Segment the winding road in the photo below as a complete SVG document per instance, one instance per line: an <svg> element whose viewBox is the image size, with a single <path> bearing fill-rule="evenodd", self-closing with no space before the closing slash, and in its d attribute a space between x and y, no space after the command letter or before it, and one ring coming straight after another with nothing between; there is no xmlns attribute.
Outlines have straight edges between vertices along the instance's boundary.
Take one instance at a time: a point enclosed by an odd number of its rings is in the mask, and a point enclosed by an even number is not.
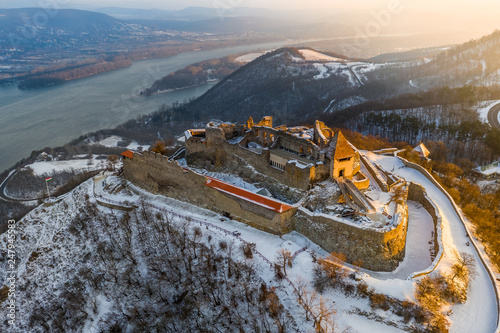
<svg viewBox="0 0 500 333"><path fill-rule="evenodd" d="M500 110L500 103L498 103L490 108L487 118L492 127L497 129L500 130L499 116Z"/></svg>
<svg viewBox="0 0 500 333"><path fill-rule="evenodd" d="M40 199L41 198L24 199L20 199L12 198L8 197L5 193L5 189L8 183L15 175L17 171L17 170L8 175L0 185L0 200L6 201L9 202L23 202L36 201Z"/></svg>

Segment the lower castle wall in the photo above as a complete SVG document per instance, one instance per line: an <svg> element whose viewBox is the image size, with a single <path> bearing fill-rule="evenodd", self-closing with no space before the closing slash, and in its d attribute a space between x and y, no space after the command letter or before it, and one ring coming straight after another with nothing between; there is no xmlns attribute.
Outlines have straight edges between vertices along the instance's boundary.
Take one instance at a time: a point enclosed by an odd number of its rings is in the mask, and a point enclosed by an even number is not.
<svg viewBox="0 0 500 333"><path fill-rule="evenodd" d="M307 237L313 241L325 250L329 252L341 252L345 254L348 262L352 263L357 260L363 260L363 268L378 271L391 271L395 269L403 258L405 254L406 236L408 221L408 215L406 203L403 205L398 205L398 212L394 218L398 219L396 226L388 230L379 230L371 228L361 228L335 219L334 217L322 214L315 214L304 208L299 208L294 220L294 229L298 232Z"/></svg>
<svg viewBox="0 0 500 333"><path fill-rule="evenodd" d="M428 197L426 192L424 188L419 184L411 182L409 188L408 196L408 200L414 201L420 203L428 212L431 216L433 220L434 226L434 251L435 257L433 261L432 265L425 270L421 272L417 272L412 275L412 279L413 278L431 273L437 266L440 261L442 257L444 252L444 248L442 242L442 220L437 208L430 198ZM416 220L415 223L419 223Z"/></svg>
<svg viewBox="0 0 500 333"><path fill-rule="evenodd" d="M206 178L189 170L185 170L174 161L169 161L166 157L150 152L146 152L142 154L135 154L133 160L124 160L124 177L135 184L153 193L157 193L192 203L198 206L222 213L229 213L232 218L239 219L252 226L270 233L281 234L295 230L309 238L329 252L343 252L347 257L347 262L352 262L359 259L363 261L365 268L373 270L388 271L395 269L404 256L408 215L406 205L398 207L398 211L394 216L397 221L394 227L380 230L369 228L364 229L344 222L322 214L314 214L303 208L295 208L280 214L255 204L224 193L205 185ZM260 156L250 151L246 153ZM226 156L219 156L222 161Z"/></svg>
<svg viewBox="0 0 500 333"><path fill-rule="evenodd" d="M239 219L252 226L265 231L276 234L282 234L291 231L291 220L296 208L280 214L256 204L230 195L204 185L207 177L195 173L189 170L185 170L174 161L170 161L165 157L154 153L146 152L142 154L135 154L133 160L124 160L124 178L152 193L164 195L195 204L201 207L224 213L229 213L232 218Z"/></svg>

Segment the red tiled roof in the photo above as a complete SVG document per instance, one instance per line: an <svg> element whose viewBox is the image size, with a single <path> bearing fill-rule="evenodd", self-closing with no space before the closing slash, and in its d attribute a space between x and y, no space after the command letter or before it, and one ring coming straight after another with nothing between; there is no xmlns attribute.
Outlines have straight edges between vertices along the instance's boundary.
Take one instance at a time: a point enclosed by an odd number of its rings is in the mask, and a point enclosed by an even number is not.
<svg viewBox="0 0 500 333"><path fill-rule="evenodd" d="M228 183L219 180L208 176L205 185L231 195L256 204L266 208L273 211L280 213L287 211L293 208L292 206L286 204L252 192L246 190Z"/></svg>
<svg viewBox="0 0 500 333"><path fill-rule="evenodd" d="M134 155L134 152L130 150L128 150L126 151L121 153L121 155L128 158L133 159Z"/></svg>

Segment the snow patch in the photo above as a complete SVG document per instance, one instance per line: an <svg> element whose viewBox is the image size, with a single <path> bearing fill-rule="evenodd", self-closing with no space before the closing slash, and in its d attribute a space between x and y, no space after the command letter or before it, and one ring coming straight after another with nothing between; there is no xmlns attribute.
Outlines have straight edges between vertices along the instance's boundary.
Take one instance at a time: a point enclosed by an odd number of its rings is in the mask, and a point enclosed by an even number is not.
<svg viewBox="0 0 500 333"><path fill-rule="evenodd" d="M92 158L92 163L93 164L89 165L89 159L63 160L65 161L53 161L35 162L26 166L32 169L35 175L40 176L46 174L50 174L69 170L88 171L100 169L105 167L105 161L101 160L96 160Z"/></svg>
<svg viewBox="0 0 500 333"><path fill-rule="evenodd" d="M299 51L302 55L306 61L336 61L340 62L341 61L345 61L345 59L334 57L321 53L320 52L308 49L301 49L303 50L299 50Z"/></svg>
<svg viewBox="0 0 500 333"><path fill-rule="evenodd" d="M235 61L236 62L244 63L248 63L253 61L259 57L263 55L273 51L274 50L266 50L268 51L258 52L257 52L246 54L236 58Z"/></svg>
<svg viewBox="0 0 500 333"><path fill-rule="evenodd" d="M117 147L119 142L123 139L122 138L118 136L113 136L115 135L108 137L97 142L94 143L97 144L107 147Z"/></svg>

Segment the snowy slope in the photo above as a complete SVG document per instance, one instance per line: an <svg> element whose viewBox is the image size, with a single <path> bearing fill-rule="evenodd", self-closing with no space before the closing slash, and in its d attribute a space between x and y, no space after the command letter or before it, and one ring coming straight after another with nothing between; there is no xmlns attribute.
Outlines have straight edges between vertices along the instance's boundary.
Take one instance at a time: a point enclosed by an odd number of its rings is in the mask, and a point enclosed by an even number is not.
<svg viewBox="0 0 500 333"><path fill-rule="evenodd" d="M246 63L254 61L254 60L263 55L267 53L273 51L271 50L268 51L251 53L240 56L234 60L237 62Z"/></svg>
<svg viewBox="0 0 500 333"><path fill-rule="evenodd" d="M292 314L299 332L313 332L312 322L305 320L303 310L298 306L293 289L304 279L308 284L311 291L314 278L314 257L325 257L327 253L305 237L295 232L280 237L257 230L237 221L230 220L215 213L180 201L148 193L116 177L97 177L95 182L90 180L79 186L60 202L50 207L40 206L24 218L19 229L24 239L17 242L18 256L21 262L18 268L20 285L27 289L31 280L36 281L36 288L30 287L31 296L21 290L18 295L25 314L34 312L33 304L48 296L47 292L56 294L65 289L63 279L77 271L82 263L86 263L82 256L96 248L98 239L87 238L82 239L69 228L73 220L87 205L85 197L89 197L90 202L103 202L129 207L133 201L140 206L142 200L156 211L171 216L175 222L178 215L188 218L192 224L197 225L216 242L226 240L238 247L243 244L254 243L256 256L254 265L260 278L270 285L278 287L279 297ZM451 251L455 249L473 254L477 259L479 276L472 283L468 300L465 304L453 306L454 313L449 317L453 322L451 332L495 332L497 313L493 286L473 247L466 246L465 230L453 208L442 192L417 171L404 167L398 159L368 154L371 160L407 179L422 184L439 208L443 218L443 233L445 254L438 266L439 270L447 271L451 261ZM432 223L429 214L420 206L410 203L409 230L406 258L394 272L380 273L361 270L360 275L366 283L377 291L402 300L413 300L415 281L406 279L412 273L424 269L430 265L428 241L431 237ZM380 309L373 310L368 300L353 296L348 296L336 289L328 289L321 295L328 304L333 305L336 311L335 324L340 331L350 328L352 332L402 332L409 328L400 317ZM96 295L97 309L85 325L87 331L94 332L102 321L113 316L116 305L103 295ZM287 249L294 254L293 267L287 270L289 280L276 281L271 265L279 249ZM99 214L104 214L111 222L122 214L99 205ZM34 252L43 253L33 264ZM99 233L100 227L88 225ZM5 280L5 270L0 277ZM0 242L4 247L5 237ZM243 260L240 254L236 259Z"/></svg>
<svg viewBox="0 0 500 333"><path fill-rule="evenodd" d="M41 176L45 174L52 174L53 172L57 172L74 170L79 172L82 171L100 170L106 167L106 160L96 160L92 158L91 161L92 164L89 164L89 159L80 159L57 161L53 161L35 162L26 166L32 169L36 175Z"/></svg>

